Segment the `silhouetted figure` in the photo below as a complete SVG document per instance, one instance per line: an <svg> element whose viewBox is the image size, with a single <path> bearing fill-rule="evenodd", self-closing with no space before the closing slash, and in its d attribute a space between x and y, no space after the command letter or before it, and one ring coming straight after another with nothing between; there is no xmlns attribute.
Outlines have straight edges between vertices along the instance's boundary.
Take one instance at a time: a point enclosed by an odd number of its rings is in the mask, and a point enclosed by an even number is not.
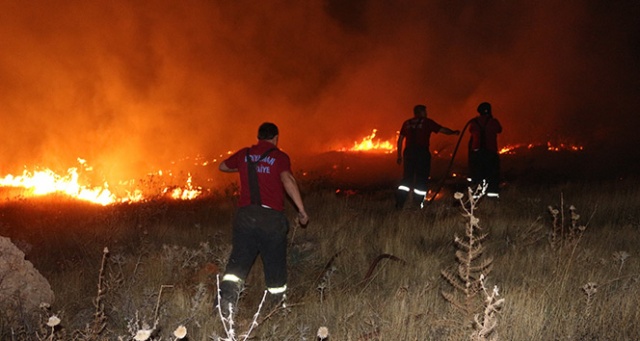
<svg viewBox="0 0 640 341"><path fill-rule="evenodd" d="M486 180L488 186L486 196L495 198L499 198L499 186L500 164L497 141L497 134L502 133L502 127L498 120L493 117L490 103L484 102L477 107L478 115L469 122L469 130L471 137L469 143L469 180L474 187Z"/></svg>
<svg viewBox="0 0 640 341"><path fill-rule="evenodd" d="M239 208L233 220L232 250L224 275L220 284L220 306L224 315L228 316L229 303L236 307L239 294L243 287L244 282L258 254L260 254L262 259L267 290L270 294L268 300L272 305L283 303L287 287L287 266L286 262L288 222L286 217L283 213L285 193L290 197L298 210L298 218L301 225L306 225L309 219L304 207L297 183L291 172L289 156L277 148L278 138L278 127L272 123L263 123L258 129L258 143L250 147L241 149L219 164L219 170L225 172L239 172L240 180L240 197L238 203Z"/></svg>
<svg viewBox="0 0 640 341"><path fill-rule="evenodd" d="M402 180L396 191L396 208L402 209L412 189L415 198L420 202L422 207L427 191L427 183L430 175L431 165L431 155L429 147L431 133L442 133L448 135L460 135L459 129L454 131L448 128L444 127L427 117L426 105L416 105L414 108L414 117L405 121L401 128L397 143L398 165L404 163ZM406 138L406 142L403 150L403 143Z"/></svg>

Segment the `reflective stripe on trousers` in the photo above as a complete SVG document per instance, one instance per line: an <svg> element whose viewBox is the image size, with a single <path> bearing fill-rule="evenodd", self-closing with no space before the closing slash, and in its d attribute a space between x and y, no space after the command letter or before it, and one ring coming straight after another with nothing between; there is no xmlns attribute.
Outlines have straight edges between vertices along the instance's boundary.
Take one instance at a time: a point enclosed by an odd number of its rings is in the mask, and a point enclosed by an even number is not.
<svg viewBox="0 0 640 341"><path fill-rule="evenodd" d="M242 280L238 276L231 274L225 274L222 279L222 281L230 281L236 283L240 283Z"/></svg>
<svg viewBox="0 0 640 341"><path fill-rule="evenodd" d="M271 287L267 288L267 291L272 294L280 294L286 292L287 288L287 287L286 283L284 286L278 287ZM238 276L231 274L225 274L222 279L222 281L227 281L236 283L240 283L242 281Z"/></svg>
<svg viewBox="0 0 640 341"><path fill-rule="evenodd" d="M417 190L419 189L414 189L414 194L418 195L419 196L426 196L427 192L428 191Z"/></svg>
<svg viewBox="0 0 640 341"><path fill-rule="evenodd" d="M267 288L267 291L272 294L279 294L284 293L287 289L286 283L284 286L278 287Z"/></svg>
<svg viewBox="0 0 640 341"><path fill-rule="evenodd" d="M428 191L418 190L420 189L415 189L413 190L414 194L415 194L419 196L426 196L427 192ZM410 188L406 186L402 185L399 185L397 189L401 191L408 192L410 191Z"/></svg>

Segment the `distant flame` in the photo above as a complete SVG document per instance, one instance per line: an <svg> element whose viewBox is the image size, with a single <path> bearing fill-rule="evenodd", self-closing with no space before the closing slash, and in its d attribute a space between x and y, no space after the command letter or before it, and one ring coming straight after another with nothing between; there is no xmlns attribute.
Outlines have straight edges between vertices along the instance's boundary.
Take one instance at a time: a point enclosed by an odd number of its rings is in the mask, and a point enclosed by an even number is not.
<svg viewBox="0 0 640 341"><path fill-rule="evenodd" d="M340 148L339 151L357 151L374 152L391 153L396 150L396 146L393 140L383 141L379 139L375 139L377 131L377 129L373 129L371 134L363 138L361 142L356 141L352 147L348 148Z"/></svg>
<svg viewBox="0 0 640 341"><path fill-rule="evenodd" d="M565 144L561 142L558 146L550 142L546 142L546 150L555 152L564 151L580 151L585 150L583 146ZM523 143L519 144L508 145L503 147L499 150L499 154L515 154L517 149L532 149L536 147L540 147L544 144L536 144L532 143L526 144Z"/></svg>
<svg viewBox="0 0 640 341"><path fill-rule="evenodd" d="M556 146L554 146L551 142L547 142L547 150L552 151L560 151L564 150L569 151L581 151L584 149L583 146L569 145L562 143Z"/></svg>

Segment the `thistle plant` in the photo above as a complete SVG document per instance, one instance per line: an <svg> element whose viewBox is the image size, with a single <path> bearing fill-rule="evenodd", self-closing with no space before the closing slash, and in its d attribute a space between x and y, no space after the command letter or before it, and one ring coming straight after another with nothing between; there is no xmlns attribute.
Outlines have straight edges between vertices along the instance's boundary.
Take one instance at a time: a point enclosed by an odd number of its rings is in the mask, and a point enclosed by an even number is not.
<svg viewBox="0 0 640 341"><path fill-rule="evenodd" d="M327 327L325 326L320 326L317 332L317 338L319 341L328 340L329 336L329 331Z"/></svg>
<svg viewBox="0 0 640 341"><path fill-rule="evenodd" d="M578 213L576 207L572 205L569 206L569 219L565 219L564 199L561 194L560 207L548 206L549 213L552 215L552 229L549 238L549 242L552 250L557 252L556 267L557 275L559 275L560 290L564 291L573 263L578 246L586 229L587 225L579 223L581 217Z"/></svg>
<svg viewBox="0 0 640 341"><path fill-rule="evenodd" d="M319 290L320 296L320 303L322 304L324 301L324 295L326 290L330 289L331 285L331 278L334 273L337 269L336 267L332 265L329 269L323 273L321 280L318 284L317 287L318 292Z"/></svg>
<svg viewBox="0 0 640 341"><path fill-rule="evenodd" d="M626 261L630 256L628 252L624 251L617 251L613 253L613 259L619 263L618 272L618 276L620 276L623 267Z"/></svg>
<svg viewBox="0 0 640 341"><path fill-rule="evenodd" d="M504 298L499 298L499 291L496 285L490 293L485 286L484 282L485 278L482 274L480 280L482 291L485 297L483 315L477 314L474 317L474 331L471 336L471 341L480 341L497 340L497 336L494 332L498 321L498 313L501 309L504 303Z"/></svg>
<svg viewBox="0 0 640 341"><path fill-rule="evenodd" d="M587 319L591 316L592 310L592 306L595 295L597 292L598 285L594 282L589 282L583 286L582 290L586 297L586 299L584 315Z"/></svg>
<svg viewBox="0 0 640 341"><path fill-rule="evenodd" d="M441 273L454 290L450 292L442 291L443 297L451 304L462 313L466 324L481 305L476 296L483 290L483 280L491 272L493 259L489 257L482 257L484 248L481 242L487 238L487 233L480 233L482 229L479 224L479 218L475 216L475 210L486 189L486 186L478 186L475 190L468 188L466 199L464 194L459 192L454 194L454 198L460 202L464 217L467 219L464 237L459 237L456 233L454 241L457 250L455 254L457 266L456 273L445 269Z"/></svg>
<svg viewBox="0 0 640 341"><path fill-rule="evenodd" d="M561 194L560 207L548 206L548 210L552 217L552 226L549 237L549 241L552 249L557 250L574 248L579 242L583 234L586 229L586 225L580 224L579 221L581 217L578 213L576 207L572 205L569 206L569 220L565 218L564 199Z"/></svg>

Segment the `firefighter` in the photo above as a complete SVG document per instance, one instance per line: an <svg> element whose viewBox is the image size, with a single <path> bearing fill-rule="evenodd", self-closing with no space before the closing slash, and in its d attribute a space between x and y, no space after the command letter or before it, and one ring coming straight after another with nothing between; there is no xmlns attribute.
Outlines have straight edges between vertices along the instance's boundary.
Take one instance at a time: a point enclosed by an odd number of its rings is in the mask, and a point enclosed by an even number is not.
<svg viewBox="0 0 640 341"><path fill-rule="evenodd" d="M285 193L290 197L298 212L297 218L300 224L304 226L308 223L309 218L305 209L297 183L291 171L289 156L277 148L279 133L276 124L266 122L259 127L257 144L241 149L219 164L219 170L223 172L238 172L240 179L240 197L238 203L238 209L233 220L232 250L224 274L220 283L220 307L225 318L229 315L229 303L235 308L245 280L258 254L260 254L264 267L265 283L269 294L267 302L273 306L284 305L287 287L287 270L286 257L288 222L283 212Z"/></svg>
<svg viewBox="0 0 640 341"><path fill-rule="evenodd" d="M404 163L402 180L396 191L396 209L402 209L411 191L413 190L413 195L421 204L422 209L427 190L427 183L430 175L431 165L431 154L429 150L429 145L431 133L442 133L448 135L460 135L460 130L452 130L437 123L427 117L426 105L416 105L414 108L414 117L405 121L402 126L400 132L397 142L397 163L400 165Z"/></svg>
<svg viewBox="0 0 640 341"><path fill-rule="evenodd" d="M468 163L469 171L469 180L474 187L480 184L487 183L486 196L489 198L499 198L499 184L500 164L497 141L497 135L502 132L502 127L499 121L492 116L492 111L491 104L487 102L481 102L477 109L479 114L469 122L469 130L470 134Z"/></svg>

